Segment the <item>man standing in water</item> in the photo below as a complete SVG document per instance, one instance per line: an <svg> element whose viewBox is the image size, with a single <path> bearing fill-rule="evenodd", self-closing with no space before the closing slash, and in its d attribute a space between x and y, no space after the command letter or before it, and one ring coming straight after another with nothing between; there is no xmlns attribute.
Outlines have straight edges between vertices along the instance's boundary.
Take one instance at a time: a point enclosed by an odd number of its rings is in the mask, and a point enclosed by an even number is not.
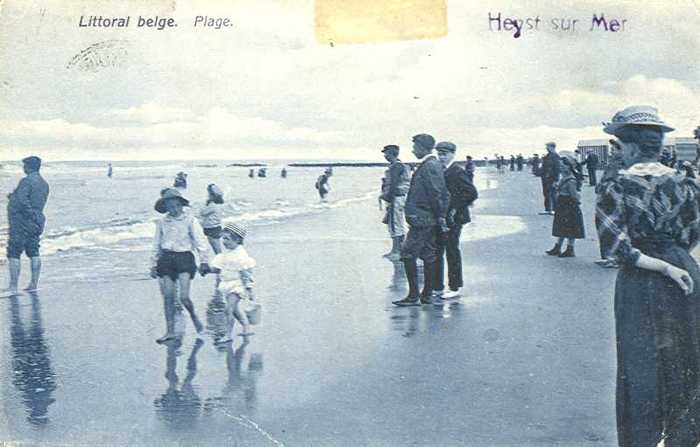
<svg viewBox="0 0 700 447"><path fill-rule="evenodd" d="M438 251L437 255L435 289L439 297L435 304L439 304L443 300L457 298L460 294L460 289L463 285L462 268L460 246L460 236L464 224L471 222L469 206L478 198L477 190L469 179L467 174L459 165L453 163L457 146L450 142L441 142L436 145L438 157L445 170L444 174L446 186L449 193L449 202L447 214L447 223L449 231L437 240ZM445 253L447 259L449 291L444 292L444 257Z"/></svg>
<svg viewBox="0 0 700 447"><path fill-rule="evenodd" d="M382 198L387 204L386 222L392 241L392 248L390 252L383 255L393 261L400 259L400 252L406 231L404 210L406 198L410 185L410 170L398 159L400 148L396 145L387 145L382 150L384 157L390 164L385 177L386 181L383 191Z"/></svg>
<svg viewBox="0 0 700 447"><path fill-rule="evenodd" d="M547 154L542 158L541 173L541 180L544 199L544 203L545 211L539 214L553 215L555 207L556 199L555 185L559 179L560 173L560 158L556 150L556 144L553 142L548 142L546 145Z"/></svg>
<svg viewBox="0 0 700 447"><path fill-rule="evenodd" d="M320 199L323 203L326 199L326 196L330 190L330 186L329 179L332 174L332 170L329 166L324 172L324 173L319 176L316 182L315 186L319 194Z"/></svg>
<svg viewBox="0 0 700 447"><path fill-rule="evenodd" d="M405 212L409 230L401 250L401 258L404 262L409 288L408 297L392 303L398 306L414 306L420 303L430 305L434 282L436 266L438 232L447 233L446 216L449 198L445 182L442 165L432 153L436 141L432 136L425 134L420 134L413 137L413 153L421 162L411 180L406 202ZM417 258L423 259L424 269L424 285L420 296L418 291Z"/></svg>
<svg viewBox="0 0 700 447"><path fill-rule="evenodd" d="M7 248L7 254L10 277L9 288L5 291L11 294L17 294L21 266L20 257L23 252L31 259L31 279L25 291L37 291L41 267L41 260L39 255L40 237L45 227L45 217L43 212L49 193L49 184L40 176L41 159L35 156L31 156L22 160L25 174L14 191L8 195L8 208L9 238Z"/></svg>

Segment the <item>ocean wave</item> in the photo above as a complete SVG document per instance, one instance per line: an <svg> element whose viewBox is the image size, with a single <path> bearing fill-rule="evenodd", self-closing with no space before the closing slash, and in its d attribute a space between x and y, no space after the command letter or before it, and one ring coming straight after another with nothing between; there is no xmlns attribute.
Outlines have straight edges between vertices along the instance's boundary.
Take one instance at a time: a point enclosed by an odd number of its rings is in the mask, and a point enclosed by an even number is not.
<svg viewBox="0 0 700 447"><path fill-rule="evenodd" d="M43 255L50 255L88 249L105 250L140 250L148 247L149 243L144 243L144 239L150 239L154 236L156 218L149 217L144 219L130 218L117 218L105 221L84 228L67 227L47 232L41 243ZM343 207L376 197L376 191L358 197L338 200L333 202L294 207L284 207L245 212L222 219L224 223L233 222L238 222L253 226L271 225L293 217L324 212L325 210ZM1 239L0 244L6 245L6 238ZM236 209L239 207L230 207Z"/></svg>

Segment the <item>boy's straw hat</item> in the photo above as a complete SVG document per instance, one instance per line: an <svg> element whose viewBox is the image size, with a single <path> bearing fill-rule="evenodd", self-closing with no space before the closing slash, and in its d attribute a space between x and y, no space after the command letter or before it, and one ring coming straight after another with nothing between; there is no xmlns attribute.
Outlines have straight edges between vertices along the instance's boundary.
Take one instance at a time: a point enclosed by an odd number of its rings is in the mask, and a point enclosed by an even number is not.
<svg viewBox="0 0 700 447"><path fill-rule="evenodd" d="M178 189L172 188L166 188L161 191L161 198L157 200L154 206L155 210L160 213L163 214L167 212L165 205L165 200L172 198L178 198L182 202L183 206L189 206L190 204L188 200L184 198L182 194Z"/></svg>
<svg viewBox="0 0 700 447"><path fill-rule="evenodd" d="M614 136L618 130L625 126L633 125L642 126L651 126L659 128L664 133L675 130L660 119L657 109L651 106L640 105L642 106L630 106L615 114L611 122L603 123L605 132Z"/></svg>
<svg viewBox="0 0 700 447"><path fill-rule="evenodd" d="M247 232L246 228L241 224L237 223L230 222L225 224L223 229L228 231L234 234L239 236L241 239L245 239Z"/></svg>

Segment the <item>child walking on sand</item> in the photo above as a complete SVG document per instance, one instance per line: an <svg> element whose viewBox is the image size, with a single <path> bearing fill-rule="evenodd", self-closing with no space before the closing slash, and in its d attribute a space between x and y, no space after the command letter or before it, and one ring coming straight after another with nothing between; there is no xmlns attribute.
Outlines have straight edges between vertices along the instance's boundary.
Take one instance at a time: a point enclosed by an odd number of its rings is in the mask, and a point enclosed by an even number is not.
<svg viewBox="0 0 700 447"><path fill-rule="evenodd" d="M556 189L557 195L554 218L552 229L552 235L558 239L553 248L545 253L549 255L561 257L575 257L574 247L575 239L585 239L585 231L583 217L580 207L581 199L580 190L582 177L579 172L576 161L572 157L563 156L561 160L561 173L562 177L557 184ZM569 241L566 250L561 252L565 238Z"/></svg>
<svg viewBox="0 0 700 447"><path fill-rule="evenodd" d="M195 262L194 251L198 253L200 260L199 272L203 275L210 271L207 263L209 252L207 242L199 222L192 215L185 213L183 208L190 205L178 189L168 188L161 191L161 198L155 203L155 211L166 215L157 222L152 260L151 277L160 279L160 286L164 301L164 310L166 322L166 332L164 336L156 340L159 344L174 339L182 335L175 332L175 316L181 306L185 307L189 313L199 337L203 334L203 326L196 314L190 295L190 282L194 277L197 270Z"/></svg>
<svg viewBox="0 0 700 447"><path fill-rule="evenodd" d="M212 267L211 271L220 275L218 290L226 301L227 334L215 343L224 344L232 341L231 336L235 320L239 321L242 326L241 336L254 335L250 330L250 325L246 313L242 307L242 300L248 299L254 302L252 270L255 265L255 261L248 254L243 246L244 240L247 232L241 225L230 223L225 225L222 231L222 241L225 251L215 256L212 262Z"/></svg>
<svg viewBox="0 0 700 447"><path fill-rule="evenodd" d="M200 211L201 223L204 233L207 237L212 248L215 254L219 254L222 250L221 243L221 214L220 205L224 203L223 193L217 185L213 184L209 184L207 188L208 197L205 207Z"/></svg>

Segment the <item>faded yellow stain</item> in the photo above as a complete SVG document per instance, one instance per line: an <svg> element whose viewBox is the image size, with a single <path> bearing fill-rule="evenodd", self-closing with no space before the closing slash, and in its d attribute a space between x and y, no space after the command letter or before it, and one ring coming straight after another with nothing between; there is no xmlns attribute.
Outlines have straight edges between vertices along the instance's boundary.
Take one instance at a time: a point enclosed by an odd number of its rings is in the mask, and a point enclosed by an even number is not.
<svg viewBox="0 0 700 447"><path fill-rule="evenodd" d="M368 43L399 40L432 39L446 36L448 32L446 0L315 0L315 33L317 41L322 44L339 44Z"/></svg>

